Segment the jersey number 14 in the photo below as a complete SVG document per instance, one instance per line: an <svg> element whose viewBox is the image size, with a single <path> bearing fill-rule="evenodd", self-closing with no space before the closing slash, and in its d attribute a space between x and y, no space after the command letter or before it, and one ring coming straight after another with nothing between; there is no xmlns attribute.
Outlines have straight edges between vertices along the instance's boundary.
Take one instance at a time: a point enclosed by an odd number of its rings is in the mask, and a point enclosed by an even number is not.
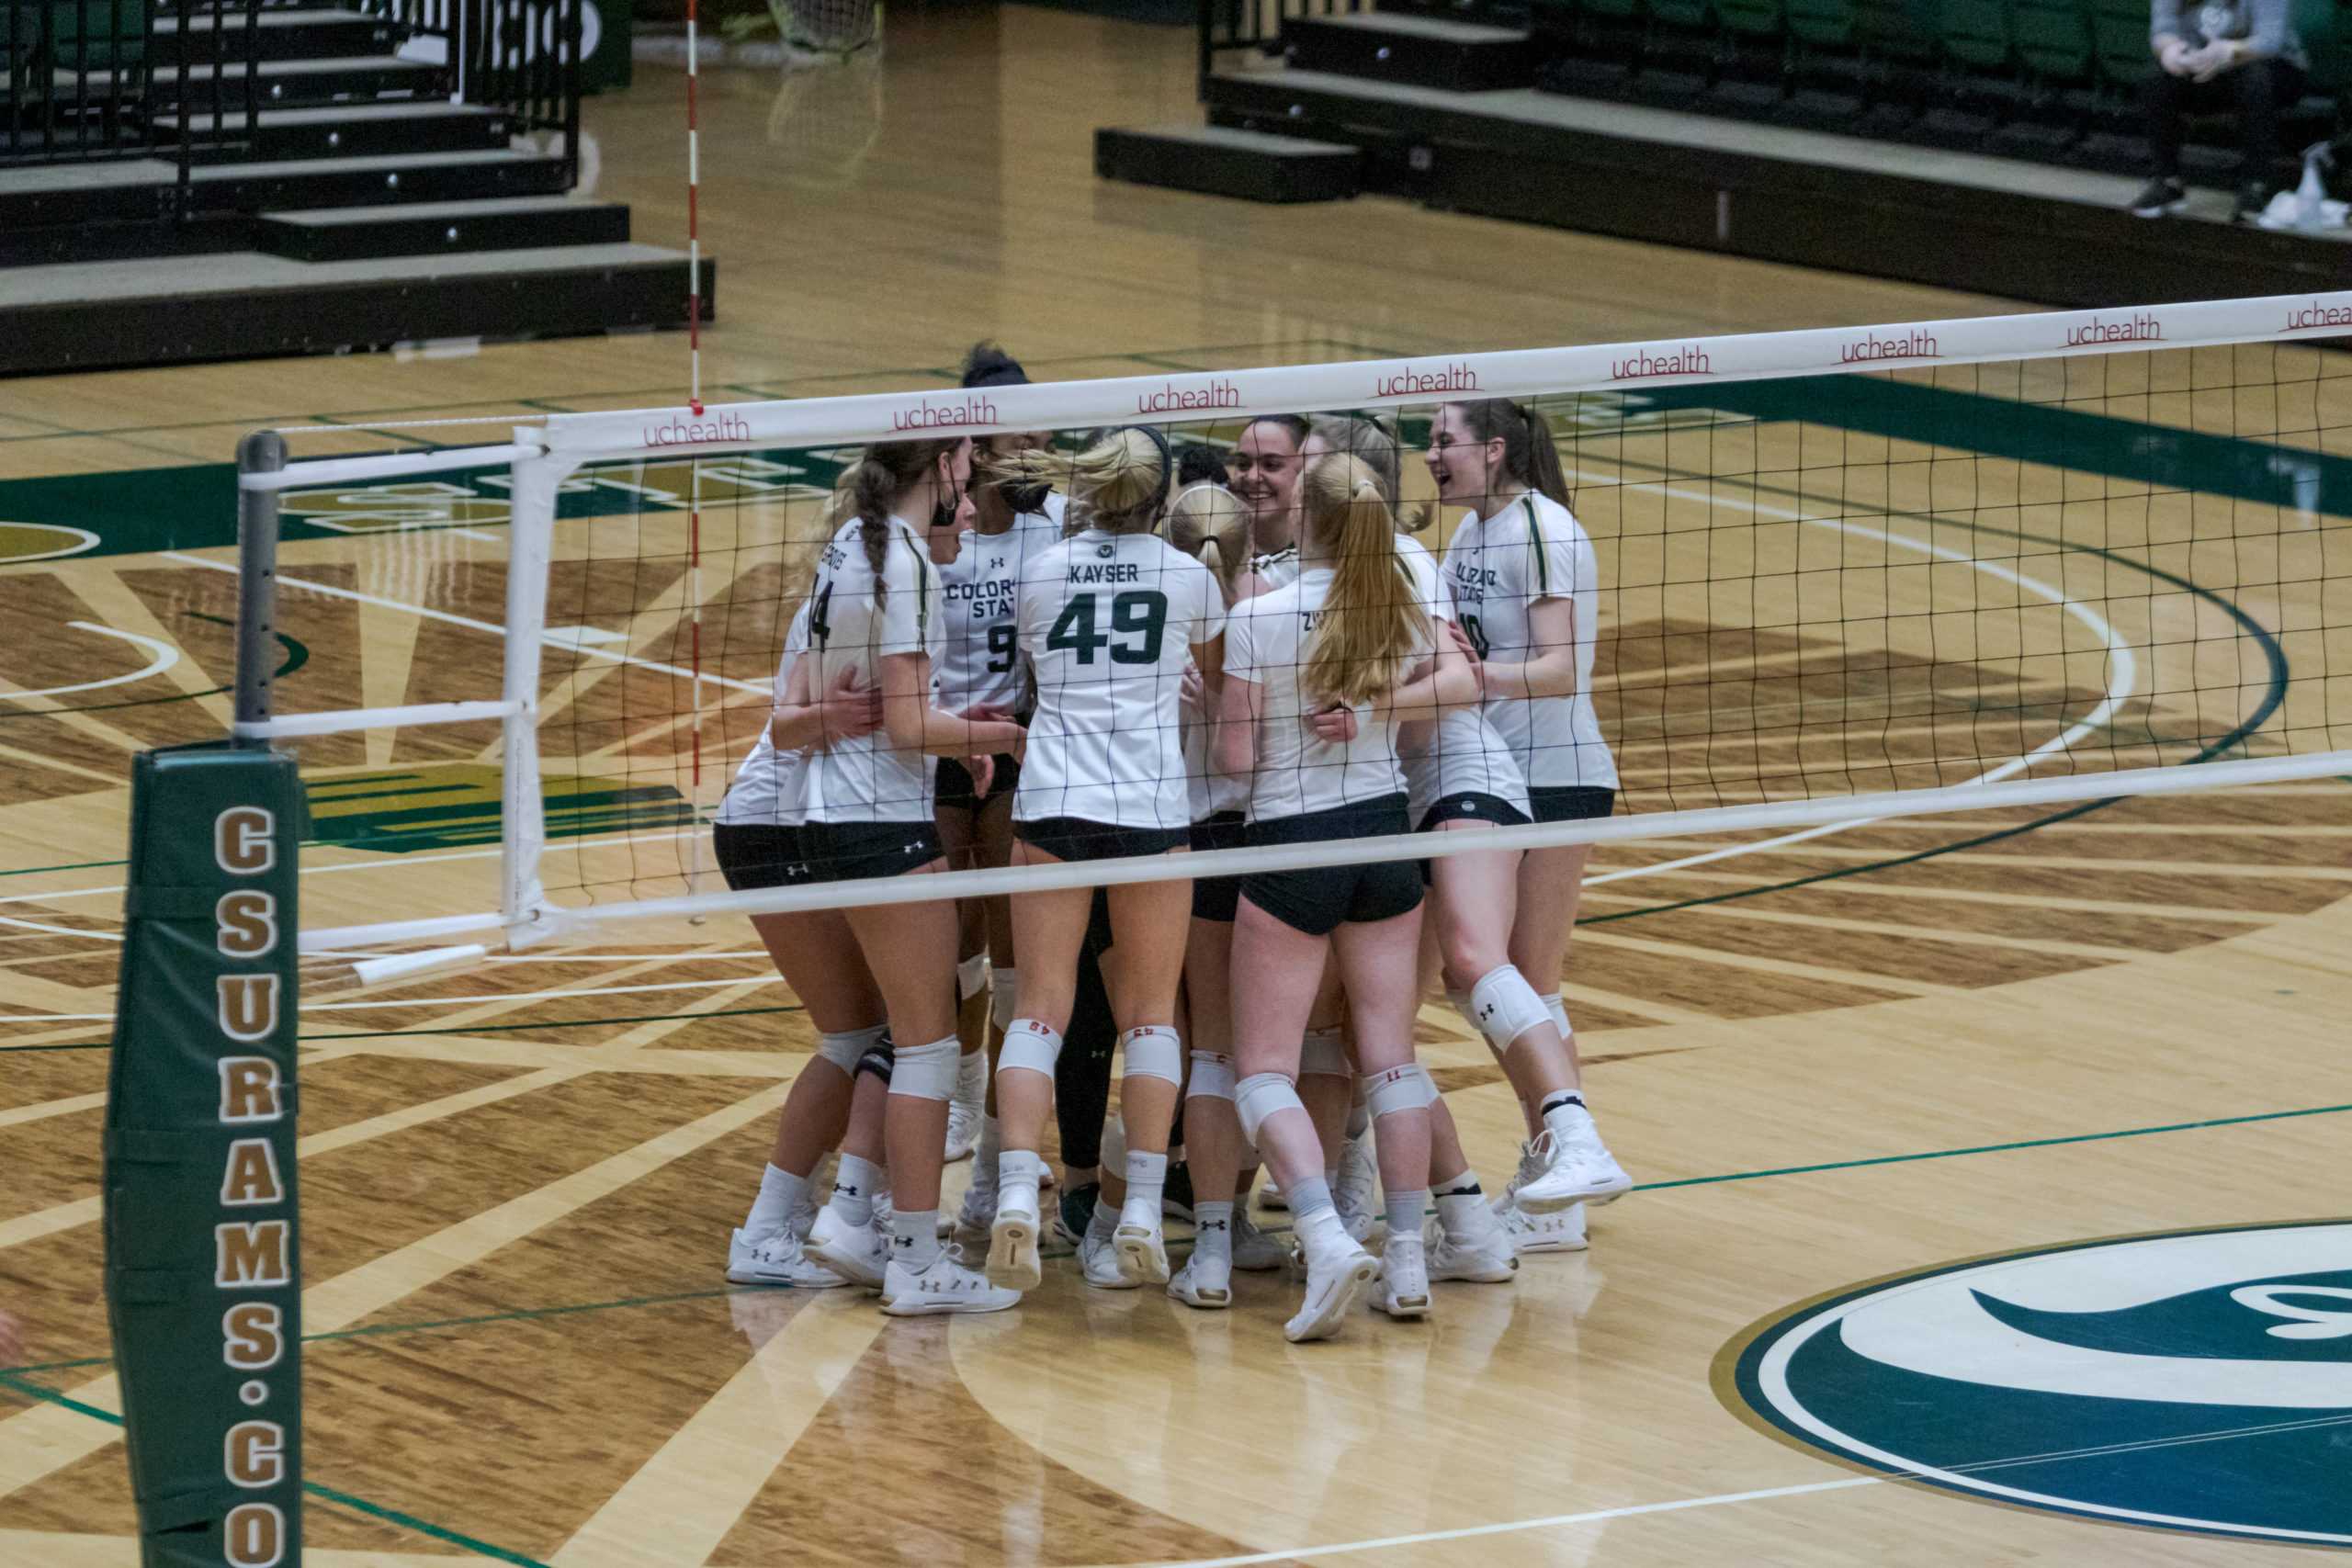
<svg viewBox="0 0 2352 1568"><path fill-rule="evenodd" d="M1156 591L1125 591L1110 597L1108 632L1098 630L1096 592L1074 595L1049 630L1045 646L1049 650L1071 650L1080 665L1094 664L1097 651L1107 647L1112 663L1141 665L1157 664L1161 655L1168 607L1165 594Z"/></svg>

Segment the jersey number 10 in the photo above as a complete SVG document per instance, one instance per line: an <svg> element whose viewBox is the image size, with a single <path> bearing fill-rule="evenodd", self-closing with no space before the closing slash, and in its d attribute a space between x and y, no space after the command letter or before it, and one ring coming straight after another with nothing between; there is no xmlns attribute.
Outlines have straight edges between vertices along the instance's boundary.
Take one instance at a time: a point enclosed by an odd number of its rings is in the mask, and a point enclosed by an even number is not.
<svg viewBox="0 0 2352 1568"><path fill-rule="evenodd" d="M1094 664L1096 652L1107 647L1113 663L1141 665L1157 664L1161 655L1168 605L1165 594L1156 591L1125 591L1111 597L1108 632L1097 631L1097 593L1088 592L1073 596L1049 630L1045 647L1049 650L1071 649L1080 665Z"/></svg>

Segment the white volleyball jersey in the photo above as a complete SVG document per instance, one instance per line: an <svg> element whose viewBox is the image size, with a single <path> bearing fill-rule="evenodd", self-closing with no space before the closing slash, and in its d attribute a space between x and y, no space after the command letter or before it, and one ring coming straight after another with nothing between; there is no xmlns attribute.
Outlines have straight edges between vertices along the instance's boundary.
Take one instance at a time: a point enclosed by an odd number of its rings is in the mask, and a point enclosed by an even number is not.
<svg viewBox="0 0 2352 1568"><path fill-rule="evenodd" d="M1308 725L1306 715L1325 704L1306 698L1300 686L1318 615L1334 579L1331 568L1315 566L1287 587L1236 603L1227 625L1225 676L1257 682L1262 696L1248 817L1254 822L1378 800L1406 791L1396 747L1396 723L1374 720L1370 704L1357 708L1358 737L1347 742L1324 741ZM1398 552L1410 577L1412 596L1426 618L1434 616L1436 584L1427 573L1429 557ZM1423 651L1428 652L1433 624L1424 630Z"/></svg>
<svg viewBox="0 0 2352 1568"><path fill-rule="evenodd" d="M855 671L859 685L879 685L878 661L895 654L938 654L944 619L940 577L917 530L893 516L882 570L883 600L876 604L876 580L854 518L840 530L820 556L809 610L810 691L828 691L845 668ZM933 815L933 760L921 751L897 749L885 729L814 750L806 772L808 822L928 821Z"/></svg>
<svg viewBox="0 0 2352 1568"><path fill-rule="evenodd" d="M729 826L766 825L797 828L805 818L805 773L808 753L800 750L779 749L772 743L768 727L763 725L751 752L745 759L724 797L716 820ZM813 599L804 599L787 631L775 684L775 700L781 702L796 661L808 648L808 625Z"/></svg>
<svg viewBox="0 0 2352 1568"><path fill-rule="evenodd" d="M977 705L1015 707L1023 694L1015 618L1017 592L1026 560L1061 541L1066 501L1059 493L1047 492L1040 511L1018 513L1006 532L990 535L964 531L956 561L939 570L946 611L946 631L938 660L939 705L948 712L963 713Z"/></svg>
<svg viewBox="0 0 2352 1568"><path fill-rule="evenodd" d="M1269 589L1287 586L1298 581L1303 570L1297 546L1294 544L1282 550L1256 556L1251 558L1249 569Z"/></svg>
<svg viewBox="0 0 2352 1568"><path fill-rule="evenodd" d="M1015 801L1016 821L1065 818L1125 826L1182 828L1193 819L1181 715L1181 681L1194 647L1215 640L1227 622L1222 592L1210 570L1153 534L1112 535L1089 528L1035 557L1020 588L1018 613L1020 650L1034 670L1037 696Z"/></svg>
<svg viewBox="0 0 2352 1568"><path fill-rule="evenodd" d="M1399 750L1407 781L1410 818L1416 825L1443 796L1476 794L1501 799L1523 814L1530 814L1526 788L1509 749L1477 706L1446 708L1419 746ZM1438 583L1437 614L1447 620L1457 620L1445 583L1430 551L1417 540L1400 534L1397 547L1419 572Z"/></svg>
<svg viewBox="0 0 2352 1568"><path fill-rule="evenodd" d="M1223 812L1246 811L1250 795L1250 778L1228 775L1216 769L1211 740L1213 714L1203 712L1188 702L1182 707L1182 719L1192 819L1197 823Z"/></svg>
<svg viewBox="0 0 2352 1568"><path fill-rule="evenodd" d="M1484 716L1508 745L1528 787L1615 786L1619 778L1590 694L1598 618L1598 560L1589 538L1566 507L1530 491L1488 518L1470 517L1454 534L1446 551L1444 575L1454 614L1484 658L1495 663L1521 663L1532 658L1529 609L1544 599L1567 598L1574 605L1576 689L1568 697L1487 699Z"/></svg>

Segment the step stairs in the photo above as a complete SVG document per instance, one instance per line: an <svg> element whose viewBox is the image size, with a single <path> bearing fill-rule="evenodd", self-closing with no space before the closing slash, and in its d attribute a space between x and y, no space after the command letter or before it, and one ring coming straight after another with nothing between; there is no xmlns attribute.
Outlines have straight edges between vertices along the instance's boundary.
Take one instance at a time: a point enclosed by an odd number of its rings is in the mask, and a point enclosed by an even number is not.
<svg viewBox="0 0 2352 1568"><path fill-rule="evenodd" d="M1280 38L1288 67L1455 92L1475 92L1529 86L1534 82L1539 52L1526 29L1445 17L1378 12L1284 18Z"/></svg>
<svg viewBox="0 0 2352 1568"><path fill-rule="evenodd" d="M217 118L208 106L188 113L176 110L154 117L154 122L172 141L192 137L198 161L244 163L362 157L400 153L473 152L506 147L515 119L506 111L481 106L433 100L258 109L248 139L241 111Z"/></svg>
<svg viewBox="0 0 2352 1568"><path fill-rule="evenodd" d="M311 263L369 257L627 243L630 236L629 208L618 203L580 201L559 196L427 202L262 213L255 231L258 248L271 254Z"/></svg>
<svg viewBox="0 0 2352 1568"><path fill-rule="evenodd" d="M1357 147L1221 127L1191 125L1133 129L1103 128L1096 132L1095 159L1097 175L1107 179L1271 203L1285 204L1343 199L1357 194L1361 185L1361 154Z"/></svg>

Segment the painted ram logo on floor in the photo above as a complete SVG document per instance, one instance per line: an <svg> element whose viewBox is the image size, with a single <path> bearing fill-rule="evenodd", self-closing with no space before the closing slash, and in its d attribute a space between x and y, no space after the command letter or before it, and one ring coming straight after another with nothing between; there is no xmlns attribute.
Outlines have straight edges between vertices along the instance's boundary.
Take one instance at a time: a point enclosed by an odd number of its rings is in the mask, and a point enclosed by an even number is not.
<svg viewBox="0 0 2352 1568"><path fill-rule="evenodd" d="M1964 1264L1860 1287L1765 1322L1724 1350L1725 1397L1788 1438L1834 1457L1998 1501L2147 1526L2301 1542L2352 1544L2352 1495L2344 1457L2352 1444L2352 1224L2330 1221L2103 1241Z"/></svg>

